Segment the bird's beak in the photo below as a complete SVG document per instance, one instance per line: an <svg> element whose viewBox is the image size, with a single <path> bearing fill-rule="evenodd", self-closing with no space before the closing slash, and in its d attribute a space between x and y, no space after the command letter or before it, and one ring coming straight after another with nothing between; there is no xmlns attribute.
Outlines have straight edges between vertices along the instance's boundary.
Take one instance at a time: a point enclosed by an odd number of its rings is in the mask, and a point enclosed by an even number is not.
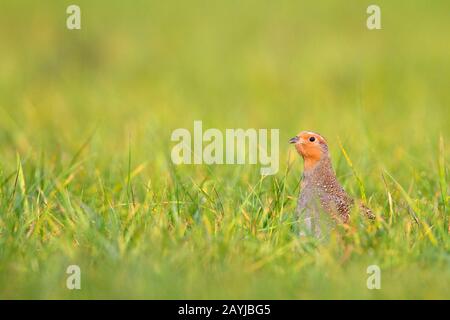
<svg viewBox="0 0 450 320"><path fill-rule="evenodd" d="M300 139L296 136L292 138L289 140L290 145L291 144L294 144L298 142L299 140Z"/></svg>

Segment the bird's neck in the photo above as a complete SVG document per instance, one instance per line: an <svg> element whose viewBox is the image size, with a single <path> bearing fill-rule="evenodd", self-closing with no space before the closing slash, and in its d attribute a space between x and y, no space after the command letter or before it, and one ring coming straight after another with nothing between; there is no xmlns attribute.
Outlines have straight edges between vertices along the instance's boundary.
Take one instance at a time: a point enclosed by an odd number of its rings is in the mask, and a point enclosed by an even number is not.
<svg viewBox="0 0 450 320"><path fill-rule="evenodd" d="M325 155L319 160L314 163L308 162L308 159L305 159L304 164L304 168L303 175L306 180L311 180L313 181L319 179L321 180L331 175L334 176L334 172L332 166L331 161L328 155Z"/></svg>

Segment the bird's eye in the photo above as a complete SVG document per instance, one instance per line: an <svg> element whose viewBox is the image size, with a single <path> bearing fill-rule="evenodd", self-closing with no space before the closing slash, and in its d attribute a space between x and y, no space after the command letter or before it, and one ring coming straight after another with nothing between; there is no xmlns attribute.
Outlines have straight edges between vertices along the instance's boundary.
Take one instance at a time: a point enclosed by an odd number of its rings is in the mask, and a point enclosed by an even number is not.
<svg viewBox="0 0 450 320"><path fill-rule="evenodd" d="M314 142L315 141L315 137L310 137L309 140L310 142Z"/></svg>

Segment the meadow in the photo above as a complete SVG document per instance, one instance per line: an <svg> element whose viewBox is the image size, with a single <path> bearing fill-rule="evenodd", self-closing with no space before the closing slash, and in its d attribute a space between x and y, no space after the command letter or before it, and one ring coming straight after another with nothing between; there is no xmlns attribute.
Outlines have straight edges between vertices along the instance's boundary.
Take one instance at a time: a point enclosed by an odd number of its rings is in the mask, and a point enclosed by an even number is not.
<svg viewBox="0 0 450 320"><path fill-rule="evenodd" d="M382 9L382 30L366 29L366 2L360 1L244 1L76 1L82 12L82 30L67 30L66 23L68 1L5 1L0 2L0 299L91 299L95 298L158 299L450 299L450 247L448 173L450 134L450 30L450 1L375 1ZM303 163L287 140L302 130L314 130L327 137L337 177L351 196L364 200L377 216L373 223L353 213L349 226L338 227L323 241L297 236L295 209ZM208 128L280 128L280 169L276 175L261 176L257 165L174 165L170 159L172 131L178 128L192 128L194 120L201 120ZM366 285L368 265L378 265L381 270L381 290L369 290ZM78 265L81 270L81 290L67 290L67 266Z"/></svg>

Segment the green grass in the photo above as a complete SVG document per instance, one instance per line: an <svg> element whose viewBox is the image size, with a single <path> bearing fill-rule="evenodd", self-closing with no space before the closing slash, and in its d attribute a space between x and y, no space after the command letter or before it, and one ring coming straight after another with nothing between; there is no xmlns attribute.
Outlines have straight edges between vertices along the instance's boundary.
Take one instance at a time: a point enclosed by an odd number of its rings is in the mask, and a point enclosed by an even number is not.
<svg viewBox="0 0 450 320"><path fill-rule="evenodd" d="M338 298L437 298L450 299L450 257L448 176L450 100L449 1L376 2L382 7L382 31L368 31L365 27L365 2L345 6L339 1L148 1L138 1L126 5L121 1L76 1L82 8L82 31L68 31L65 27L65 10L70 1L1 1L0 12L0 298L265 298L269 299ZM354 197L364 199L378 216L372 223L353 213L350 228L338 227L325 242L296 236L294 212L302 163L286 140L303 129L318 131L328 139L335 169L345 189ZM170 133L178 127L191 129L195 119L203 120L204 128L280 128L280 172L261 179L258 166L174 166L170 160ZM382 270L382 290L366 289L366 267L377 263ZM82 290L66 290L66 268L73 263L81 267Z"/></svg>

